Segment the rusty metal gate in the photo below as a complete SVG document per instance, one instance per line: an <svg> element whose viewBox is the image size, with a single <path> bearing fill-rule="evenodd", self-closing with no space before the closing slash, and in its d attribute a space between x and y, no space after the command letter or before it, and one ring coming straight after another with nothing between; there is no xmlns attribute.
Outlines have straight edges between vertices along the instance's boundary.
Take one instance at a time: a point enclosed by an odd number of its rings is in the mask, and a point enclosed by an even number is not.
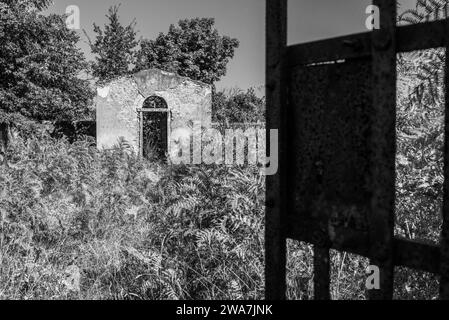
<svg viewBox="0 0 449 320"><path fill-rule="evenodd" d="M267 177L266 220L266 299L285 299L286 285L286 238L314 244L314 299L330 299L330 248L369 257L371 264L380 267L380 290L369 290L369 299L393 299L394 266L403 266L440 275L440 298L449 300L449 116L445 120L443 223L440 245L434 245L394 237L396 122L396 53L440 47L449 48L449 24L447 20L400 27L396 27L396 0L374 0L373 4L380 8L380 30L292 46L287 46L287 0L267 0L267 71L267 129L279 129L279 170L277 175ZM449 96L446 91L445 114L449 115ZM449 86L449 71L446 64L445 84Z"/></svg>

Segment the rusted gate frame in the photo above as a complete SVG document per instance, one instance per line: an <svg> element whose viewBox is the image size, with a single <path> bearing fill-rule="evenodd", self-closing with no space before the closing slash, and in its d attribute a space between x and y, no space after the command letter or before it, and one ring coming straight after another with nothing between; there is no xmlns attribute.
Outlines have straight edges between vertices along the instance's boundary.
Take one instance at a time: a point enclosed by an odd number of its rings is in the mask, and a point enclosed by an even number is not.
<svg viewBox="0 0 449 320"><path fill-rule="evenodd" d="M288 149L288 131L285 126L288 113L285 107L287 89L286 82L285 61L287 38L287 0L266 0L266 101L267 105L266 112L266 143L267 151L271 149L269 133L271 129L277 129L279 140L279 167L276 175L267 176L266 183L266 207L265 230L265 279L266 283L265 294L267 300L279 300L285 298L286 285L285 281L286 273L286 237L284 231L283 211L288 204L284 201L287 183L283 180L288 174L289 170L287 161L288 157L284 156Z"/></svg>
<svg viewBox="0 0 449 320"><path fill-rule="evenodd" d="M449 49L449 33L448 20L431 22L408 26L396 27L396 0L374 0L373 4L380 8L381 24L380 30L297 45L287 46L287 0L266 0L266 43L267 129L279 129L279 170L277 175L267 177L266 212L266 261L265 274L267 299L285 299L286 255L286 238L314 243L314 239L295 231L295 226L286 227L285 213L289 212L291 203L287 176L293 167L288 156L292 123L288 121L290 112L286 99L288 87L287 78L288 69L294 66L364 57L372 57L374 82L373 95L373 129L375 134L373 151L374 157L384 168L373 172L383 177L375 181L384 181L375 185L371 209L379 214L370 216L370 236L369 243L360 243L356 248L345 244L331 248L368 257L381 268L381 290L370 291L369 298L374 299L391 299L393 292L393 266L403 266L440 275L440 298L449 300L449 116L445 116L444 188L443 205L443 224L440 245L436 245L394 237L393 231L394 223L395 135L396 95L396 53L442 47ZM314 262L315 272L314 283L316 299L329 299L330 268L329 249L315 246ZM445 115L449 115L449 90L446 90ZM446 64L445 83L449 88L449 64Z"/></svg>

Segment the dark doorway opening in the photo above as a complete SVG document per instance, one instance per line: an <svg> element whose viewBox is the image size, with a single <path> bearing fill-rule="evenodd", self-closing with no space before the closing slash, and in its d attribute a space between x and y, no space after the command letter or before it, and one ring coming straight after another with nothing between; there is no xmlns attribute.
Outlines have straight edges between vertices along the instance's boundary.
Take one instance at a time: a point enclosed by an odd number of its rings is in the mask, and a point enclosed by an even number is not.
<svg viewBox="0 0 449 320"><path fill-rule="evenodd" d="M169 112L167 103L163 98L156 96L152 96L146 99L141 110L141 153L144 158L149 160L156 161L165 159L168 149L169 122L168 112Z"/></svg>

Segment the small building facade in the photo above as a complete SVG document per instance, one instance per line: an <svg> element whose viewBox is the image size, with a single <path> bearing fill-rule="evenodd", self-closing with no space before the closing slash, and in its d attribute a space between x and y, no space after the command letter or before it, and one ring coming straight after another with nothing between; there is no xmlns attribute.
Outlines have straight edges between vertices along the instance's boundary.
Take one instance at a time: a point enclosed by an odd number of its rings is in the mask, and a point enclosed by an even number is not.
<svg viewBox="0 0 449 320"><path fill-rule="evenodd" d="M119 78L110 82L102 88L98 88L96 100L97 146L101 149L110 149L121 140L128 144L138 153L147 158L164 155L170 150L170 133L177 129L187 128L193 123L200 123L204 127L211 126L212 100L212 87L207 84L157 69L151 69L142 71L133 75Z"/></svg>

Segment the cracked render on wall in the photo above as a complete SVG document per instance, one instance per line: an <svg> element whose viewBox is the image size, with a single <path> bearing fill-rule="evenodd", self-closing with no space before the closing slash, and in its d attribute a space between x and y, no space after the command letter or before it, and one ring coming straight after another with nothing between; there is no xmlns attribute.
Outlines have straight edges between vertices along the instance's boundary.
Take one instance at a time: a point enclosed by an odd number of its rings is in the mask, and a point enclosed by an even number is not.
<svg viewBox="0 0 449 320"><path fill-rule="evenodd" d="M112 81L102 88L97 89L96 105L97 137L97 147L107 150L117 144L119 140L125 140L135 151L139 153L139 120L138 109L142 107L144 102L148 97L157 96L164 98L167 103L170 113L170 129L173 133L175 129L188 127L193 122L201 123L202 127L211 127L212 89L210 85L171 73L156 69L142 71L133 75L119 78Z"/></svg>

